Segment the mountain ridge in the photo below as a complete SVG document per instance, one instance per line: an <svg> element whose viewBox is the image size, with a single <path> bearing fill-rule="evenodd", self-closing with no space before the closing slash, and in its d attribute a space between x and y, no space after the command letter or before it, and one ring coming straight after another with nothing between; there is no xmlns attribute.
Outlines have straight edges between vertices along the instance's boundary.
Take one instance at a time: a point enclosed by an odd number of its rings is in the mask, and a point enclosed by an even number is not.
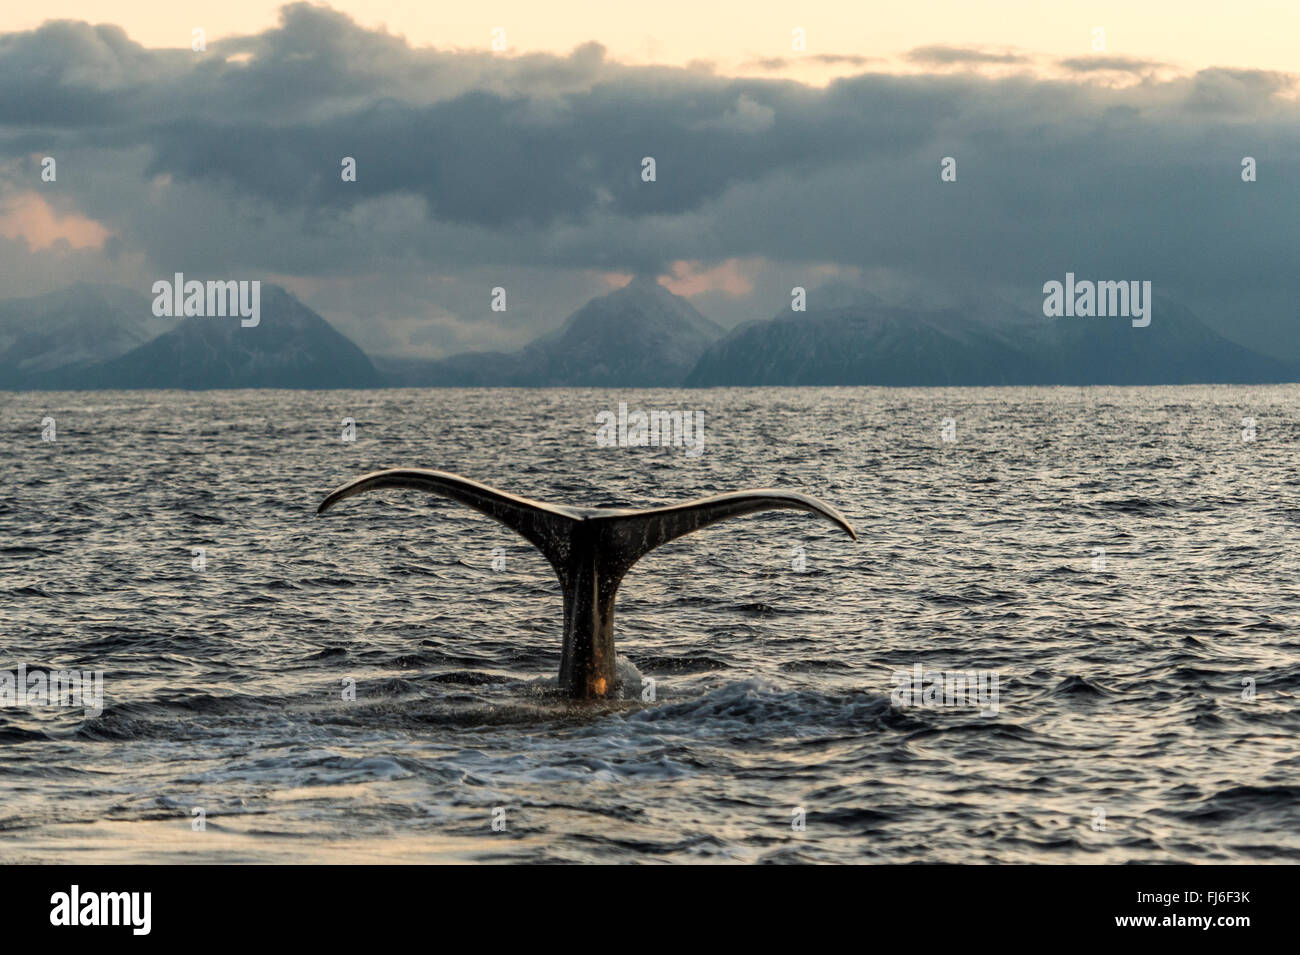
<svg viewBox="0 0 1300 955"><path fill-rule="evenodd" d="M670 292L652 277L642 275L617 290L592 299L569 316L559 328L542 335L515 352L469 352L423 362L379 359L380 367L388 369L392 381L408 386L595 387L668 387L680 385L706 347L724 335L724 330L698 312L687 300Z"/></svg>
<svg viewBox="0 0 1300 955"><path fill-rule="evenodd" d="M264 285L262 323L245 329L237 318L154 318L147 297L122 287L78 284L44 295L0 301L0 389L35 390L182 388L562 387L909 386L1256 384L1300 381L1300 364L1253 351L1224 337L1191 311L1159 296L1150 326L1132 329L1127 319L1049 318L988 304L969 308L888 306L870 293L844 290L828 299L834 306L745 322L727 332L649 276L637 276L628 285L587 301L558 327L514 352L468 352L432 360L370 357L322 317L279 286Z"/></svg>
<svg viewBox="0 0 1300 955"><path fill-rule="evenodd" d="M1258 384L1300 381L1300 364L1259 354L1220 335L1190 311L1166 299L1156 299L1156 318L1145 328L1131 328L1128 319L1047 319L1009 310L1004 312L968 309L908 309L868 303L790 314L742 324L708 348L684 382L687 387L752 386L911 386Z"/></svg>
<svg viewBox="0 0 1300 955"><path fill-rule="evenodd" d="M46 294L0 300L0 388L25 388L74 385L81 373L99 363L122 355L165 331L169 324L152 316L147 296L119 286L76 283Z"/></svg>
<svg viewBox="0 0 1300 955"><path fill-rule="evenodd" d="M21 390L76 390L174 388L194 390L267 387L294 388L378 387L383 379L359 347L282 287L271 285L262 286L261 319L257 327L244 327L237 317L154 318L149 298L120 287L77 285L44 296L0 302L0 387ZM87 357L83 342L97 335L101 338ZM71 333L72 344L62 340Z"/></svg>

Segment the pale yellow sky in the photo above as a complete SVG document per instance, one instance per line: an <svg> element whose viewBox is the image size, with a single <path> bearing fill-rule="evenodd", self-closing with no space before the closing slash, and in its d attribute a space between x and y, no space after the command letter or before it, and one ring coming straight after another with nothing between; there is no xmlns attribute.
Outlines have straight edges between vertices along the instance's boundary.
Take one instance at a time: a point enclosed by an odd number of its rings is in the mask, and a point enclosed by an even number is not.
<svg viewBox="0 0 1300 955"><path fill-rule="evenodd" d="M813 80L826 74L860 72L861 66L817 64L810 58L818 54L848 54L886 58L879 68L894 69L905 50L931 44L990 47L1053 58L1090 55L1095 27L1104 28L1107 55L1163 61L1182 71L1218 66L1296 71L1300 66L1300 0L938 0L869 3L864 0L646 0L486 0L476 3L437 3L430 0L337 0L329 5L370 28L383 26L418 46L490 48L493 28L504 27L509 52L564 52L593 39L606 46L611 56L627 62L685 64L693 60L714 60L719 72L759 74L755 59L794 56L791 40L794 27L806 30L807 50L802 65L784 75ZM133 39L153 47L189 47L192 28L203 27L209 40L259 31L275 23L279 4L271 0L51 0L45 3L7 4L0 11L0 31L33 28L47 18L67 18L122 24Z"/></svg>

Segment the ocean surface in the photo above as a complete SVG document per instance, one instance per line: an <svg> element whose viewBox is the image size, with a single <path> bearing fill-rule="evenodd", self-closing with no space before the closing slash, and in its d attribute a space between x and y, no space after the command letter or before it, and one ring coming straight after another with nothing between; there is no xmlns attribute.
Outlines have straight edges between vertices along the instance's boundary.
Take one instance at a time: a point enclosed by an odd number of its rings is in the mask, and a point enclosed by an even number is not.
<svg viewBox="0 0 1300 955"><path fill-rule="evenodd" d="M287 391L0 393L0 669L103 671L103 714L70 707L0 706L0 860L7 862L866 862L1051 863L1300 862L1300 386L1159 388ZM859 531L858 543L807 513L773 512L724 522L653 551L624 578L615 620L626 700L576 705L556 695L561 591L547 563L522 539L473 510L414 491L390 490L352 498L321 518L314 511L327 491L364 472L393 465L440 468L548 502L647 507L748 487L797 488L839 507ZM695 458L679 447L596 447L596 413L629 409L704 412L705 450ZM998 676L996 713L961 698L899 702L897 673L974 672ZM356 419L355 442L341 441L343 418Z"/></svg>

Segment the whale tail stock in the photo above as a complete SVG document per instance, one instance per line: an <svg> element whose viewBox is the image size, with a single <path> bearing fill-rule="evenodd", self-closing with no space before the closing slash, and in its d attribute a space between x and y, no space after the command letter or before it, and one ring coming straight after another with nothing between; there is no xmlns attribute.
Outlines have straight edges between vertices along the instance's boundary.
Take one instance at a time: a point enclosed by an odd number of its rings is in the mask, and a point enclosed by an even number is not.
<svg viewBox="0 0 1300 955"><path fill-rule="evenodd" d="M559 683L573 698L601 698L612 692L615 686L614 603L619 583L635 562L655 547L728 518L774 509L803 510L825 518L857 539L851 524L835 509L809 495L774 489L749 490L722 494L676 505L644 510L571 507L552 505L517 496L450 473L427 469L389 469L365 475L331 492L317 508L320 515L348 497L371 490L397 487L418 489L458 501L511 528L537 547L554 569L562 586L564 609L564 636Z"/></svg>

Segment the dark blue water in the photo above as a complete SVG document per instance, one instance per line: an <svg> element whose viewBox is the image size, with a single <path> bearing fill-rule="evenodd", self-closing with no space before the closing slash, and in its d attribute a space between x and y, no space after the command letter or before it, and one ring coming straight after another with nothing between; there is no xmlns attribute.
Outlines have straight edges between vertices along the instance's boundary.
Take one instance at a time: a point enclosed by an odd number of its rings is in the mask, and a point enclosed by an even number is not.
<svg viewBox="0 0 1300 955"><path fill-rule="evenodd" d="M738 861L941 862L1295 861L1300 858L1300 547L1300 386L1102 389L783 389L607 392L595 390L0 394L0 668L102 670L103 714L72 707L0 707L0 859L7 861ZM781 511L723 523L652 552L625 578L617 607L624 701L572 706L552 691L559 656L560 592L547 563L523 541L478 513L409 490L350 499L323 518L313 512L324 493L356 475L386 466L431 466L554 503L652 506L744 487L775 486L811 492L841 509L858 528L858 544L811 516ZM705 449L596 447L594 415L623 401L646 410L704 411ZM897 706L895 673L996 673L996 713L965 700ZM340 441L343 417L357 420L356 442ZM42 418L56 419L56 441L41 440Z"/></svg>

